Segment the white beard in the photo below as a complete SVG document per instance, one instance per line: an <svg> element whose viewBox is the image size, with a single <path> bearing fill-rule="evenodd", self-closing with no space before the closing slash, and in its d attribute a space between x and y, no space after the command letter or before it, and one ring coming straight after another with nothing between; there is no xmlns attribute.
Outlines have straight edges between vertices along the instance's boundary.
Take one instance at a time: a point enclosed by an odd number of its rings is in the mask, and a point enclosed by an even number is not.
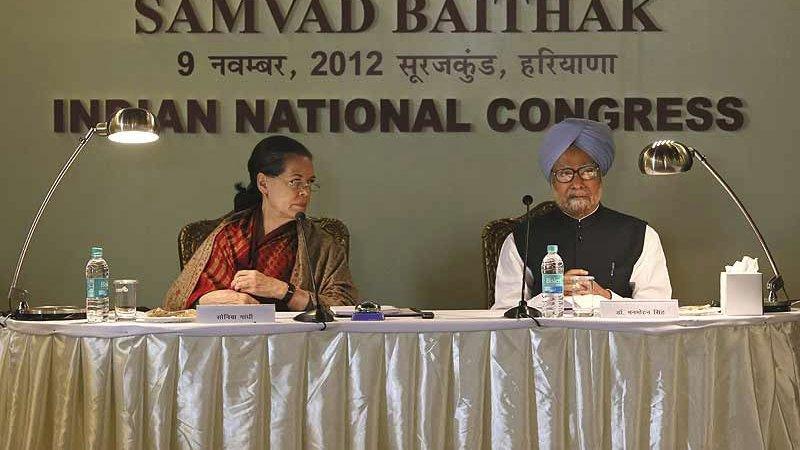
<svg viewBox="0 0 800 450"><path fill-rule="evenodd" d="M591 212L592 204L589 198L585 197L572 197L561 203L559 205L564 212L573 217L582 218Z"/></svg>

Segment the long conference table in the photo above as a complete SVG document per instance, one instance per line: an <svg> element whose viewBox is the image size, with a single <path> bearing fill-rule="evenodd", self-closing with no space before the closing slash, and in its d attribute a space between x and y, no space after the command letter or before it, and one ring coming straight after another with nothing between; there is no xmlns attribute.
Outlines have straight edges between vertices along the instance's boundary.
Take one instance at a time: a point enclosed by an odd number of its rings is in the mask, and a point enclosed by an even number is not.
<svg viewBox="0 0 800 450"><path fill-rule="evenodd" d="M364 449L535 449L660 448L721 449L800 448L800 312L751 317L704 316L643 321L590 318L541 319L539 328L529 319L511 320L500 317L500 311L437 311L435 320L410 318L373 322L336 321L323 330L319 324L295 323L279 312L277 323L238 325L122 323L92 325L79 322L22 322L9 320L0 334L0 449Z"/></svg>

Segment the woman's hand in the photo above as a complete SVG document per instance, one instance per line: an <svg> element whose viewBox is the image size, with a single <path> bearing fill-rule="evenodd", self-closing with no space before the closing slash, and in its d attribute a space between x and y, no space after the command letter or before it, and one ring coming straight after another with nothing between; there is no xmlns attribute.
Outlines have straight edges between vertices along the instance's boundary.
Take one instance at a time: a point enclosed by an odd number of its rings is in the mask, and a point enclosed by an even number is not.
<svg viewBox="0 0 800 450"><path fill-rule="evenodd" d="M231 284L231 289L242 292L262 297L277 299L283 298L288 289L288 284L275 278L267 276L260 272L255 270L243 270L236 273Z"/></svg>
<svg viewBox="0 0 800 450"><path fill-rule="evenodd" d="M603 287L598 283L594 281L581 281L574 277L589 275L589 272L583 269L571 269L564 273L564 296L585 295L592 294L601 296L607 299L611 299L611 292Z"/></svg>
<svg viewBox="0 0 800 450"><path fill-rule="evenodd" d="M199 299L198 304L207 305L244 304L259 304L259 302L251 296L245 293L239 292L232 290L215 290L217 291L212 291L205 294Z"/></svg>

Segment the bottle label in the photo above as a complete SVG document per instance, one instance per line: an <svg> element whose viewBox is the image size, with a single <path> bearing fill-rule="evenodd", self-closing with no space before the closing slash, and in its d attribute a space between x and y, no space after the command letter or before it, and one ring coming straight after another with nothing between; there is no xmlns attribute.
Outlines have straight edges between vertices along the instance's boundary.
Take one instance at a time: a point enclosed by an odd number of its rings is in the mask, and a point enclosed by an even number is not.
<svg viewBox="0 0 800 450"><path fill-rule="evenodd" d="M542 292L546 294L563 294L563 274L542 274Z"/></svg>
<svg viewBox="0 0 800 450"><path fill-rule="evenodd" d="M99 298L108 297L108 278L86 278L86 298Z"/></svg>

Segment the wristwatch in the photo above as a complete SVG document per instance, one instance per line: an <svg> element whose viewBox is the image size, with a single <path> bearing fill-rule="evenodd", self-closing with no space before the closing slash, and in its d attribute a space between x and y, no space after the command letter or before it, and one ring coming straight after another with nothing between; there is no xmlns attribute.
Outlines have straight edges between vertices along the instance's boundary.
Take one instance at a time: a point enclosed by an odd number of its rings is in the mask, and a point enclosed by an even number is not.
<svg viewBox="0 0 800 450"><path fill-rule="evenodd" d="M287 289L286 293L280 301L288 304L288 303L291 299L296 291L296 287L291 283L287 281Z"/></svg>

